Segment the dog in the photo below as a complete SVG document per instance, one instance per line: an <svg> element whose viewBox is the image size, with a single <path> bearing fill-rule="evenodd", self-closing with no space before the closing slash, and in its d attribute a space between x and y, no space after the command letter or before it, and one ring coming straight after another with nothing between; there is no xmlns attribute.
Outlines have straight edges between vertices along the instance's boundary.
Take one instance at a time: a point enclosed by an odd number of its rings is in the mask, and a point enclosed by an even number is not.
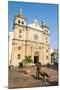
<svg viewBox="0 0 60 90"><path fill-rule="evenodd" d="M39 72L40 76L42 76L43 81L49 80L48 79L50 76L45 72L40 72L42 71Z"/></svg>

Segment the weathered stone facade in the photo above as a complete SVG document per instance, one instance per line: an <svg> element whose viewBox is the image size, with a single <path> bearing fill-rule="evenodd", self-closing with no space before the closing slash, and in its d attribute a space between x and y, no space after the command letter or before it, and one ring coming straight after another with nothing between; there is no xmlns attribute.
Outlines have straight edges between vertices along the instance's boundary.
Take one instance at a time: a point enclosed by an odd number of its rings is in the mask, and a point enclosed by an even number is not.
<svg viewBox="0 0 60 90"><path fill-rule="evenodd" d="M49 29L43 20L41 27L39 25L37 20L34 20L32 24L28 24L27 26L27 21L23 14L22 13L21 11L20 14L17 15L14 20L13 32L12 47L12 51L11 56L12 54L11 60L11 64L14 66L18 66L19 65L19 61L20 63L24 58L26 56L32 56L33 63L36 63L36 60L40 60L38 61L42 63L40 64L45 64L43 65L50 63L51 63L50 52L50 36Z"/></svg>

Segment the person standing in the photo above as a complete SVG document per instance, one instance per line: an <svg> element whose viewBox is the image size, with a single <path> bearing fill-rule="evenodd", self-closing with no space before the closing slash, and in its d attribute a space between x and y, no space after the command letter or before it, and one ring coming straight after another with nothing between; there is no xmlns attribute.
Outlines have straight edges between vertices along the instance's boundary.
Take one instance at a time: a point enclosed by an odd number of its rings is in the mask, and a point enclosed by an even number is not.
<svg viewBox="0 0 60 90"><path fill-rule="evenodd" d="M37 67L36 72L36 76L39 80L39 74L41 70L41 64L42 63L38 62L36 64Z"/></svg>

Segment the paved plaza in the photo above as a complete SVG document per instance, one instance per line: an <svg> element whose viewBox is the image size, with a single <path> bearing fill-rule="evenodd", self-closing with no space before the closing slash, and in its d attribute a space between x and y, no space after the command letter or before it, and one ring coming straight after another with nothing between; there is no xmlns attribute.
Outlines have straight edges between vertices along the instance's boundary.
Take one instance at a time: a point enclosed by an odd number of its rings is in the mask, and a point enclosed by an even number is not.
<svg viewBox="0 0 60 90"><path fill-rule="evenodd" d="M37 79L36 76L36 66L34 66L30 67L32 66L28 67L31 72L29 74L25 74L24 72L25 68L20 68L20 69L17 67L13 68L15 67L11 68L10 67L9 74L9 83L8 81L9 85L9 88L24 88L33 87L37 87L50 86L54 86L58 85L58 72L57 68L51 66L51 67L42 66L42 71L47 72L49 75L50 76L48 81L42 81L41 77L40 79Z"/></svg>

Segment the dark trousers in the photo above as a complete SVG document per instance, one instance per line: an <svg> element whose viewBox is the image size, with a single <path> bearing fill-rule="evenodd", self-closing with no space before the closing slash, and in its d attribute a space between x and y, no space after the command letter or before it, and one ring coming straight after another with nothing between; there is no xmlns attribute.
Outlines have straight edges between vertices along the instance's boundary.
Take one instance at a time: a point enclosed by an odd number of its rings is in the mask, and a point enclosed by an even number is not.
<svg viewBox="0 0 60 90"><path fill-rule="evenodd" d="M39 80L39 71L37 69L36 74L36 76Z"/></svg>

